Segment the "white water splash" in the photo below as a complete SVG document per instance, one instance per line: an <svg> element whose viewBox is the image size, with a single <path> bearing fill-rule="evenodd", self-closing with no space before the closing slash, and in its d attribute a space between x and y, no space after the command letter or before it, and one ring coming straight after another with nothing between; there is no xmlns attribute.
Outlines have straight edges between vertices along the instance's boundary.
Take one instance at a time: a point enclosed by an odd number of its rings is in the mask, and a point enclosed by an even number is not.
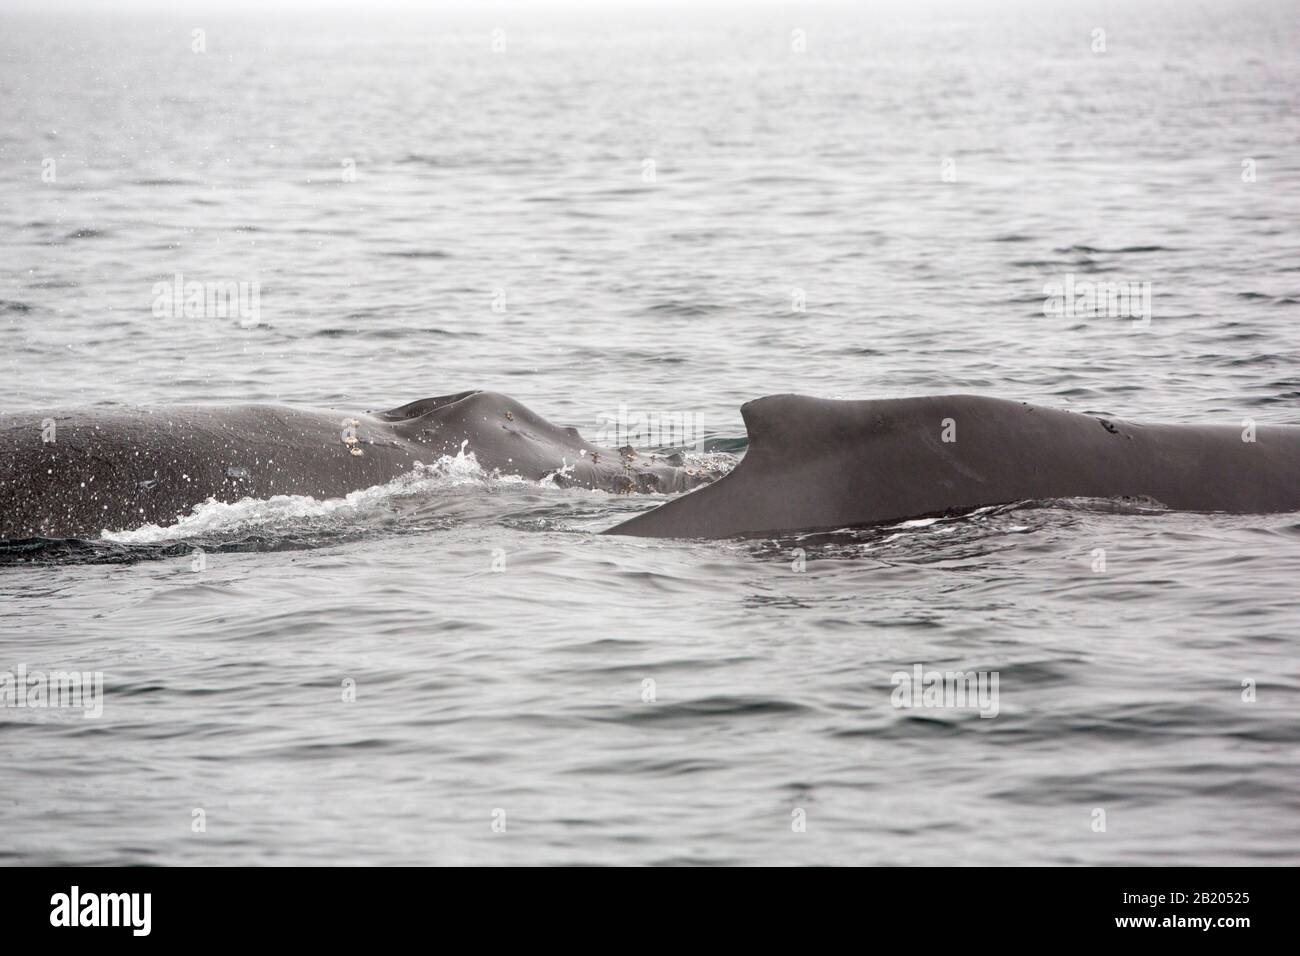
<svg viewBox="0 0 1300 956"><path fill-rule="evenodd" d="M507 476L485 472L464 442L456 456L443 456L430 466L417 462L413 469L384 484L354 491L342 498L320 499L303 495L277 495L265 499L245 498L235 502L223 502L211 498L195 507L174 524L163 526L151 524L127 531L102 531L101 538L115 543L135 545L228 533L236 529L289 527L337 515L359 515L394 498L418 495L465 486L478 486L490 489L502 484L542 485L517 476Z"/></svg>

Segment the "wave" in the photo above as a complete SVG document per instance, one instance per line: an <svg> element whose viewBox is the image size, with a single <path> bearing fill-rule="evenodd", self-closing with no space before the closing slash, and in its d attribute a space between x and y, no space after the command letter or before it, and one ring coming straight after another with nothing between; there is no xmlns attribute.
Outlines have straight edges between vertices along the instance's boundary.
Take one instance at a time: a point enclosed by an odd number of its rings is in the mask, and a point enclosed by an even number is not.
<svg viewBox="0 0 1300 956"><path fill-rule="evenodd" d="M822 558L832 557L856 559L877 556L880 549L891 551L902 548L919 558L929 553L931 542L954 535L964 541L991 541L1007 535L1025 534L1037 530L1030 513L1051 511L1103 515L1153 515L1174 514L1165 505L1148 497L1102 498L1076 497L1033 499L983 506L950 514L920 516L908 519L861 526L785 533L750 540L744 544L755 556L770 557L787 560L791 548L802 548Z"/></svg>

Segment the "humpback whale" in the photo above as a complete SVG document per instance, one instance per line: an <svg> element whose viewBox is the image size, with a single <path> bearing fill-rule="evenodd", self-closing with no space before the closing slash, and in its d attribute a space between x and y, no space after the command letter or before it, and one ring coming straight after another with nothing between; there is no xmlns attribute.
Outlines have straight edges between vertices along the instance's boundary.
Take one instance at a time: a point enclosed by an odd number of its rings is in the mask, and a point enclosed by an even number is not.
<svg viewBox="0 0 1300 956"><path fill-rule="evenodd" d="M839 401L786 394L757 399L741 407L750 445L737 467L717 481L608 529L605 533L654 537L715 538L805 530L835 529L917 517L961 513L978 507L1038 499L1146 497L1174 510L1244 513L1300 511L1300 425L1142 425L988 397L960 395L887 400Z"/></svg>
<svg viewBox="0 0 1300 956"><path fill-rule="evenodd" d="M0 415L0 539L97 537L102 531L128 530L148 524L170 525L199 503L294 494L330 499L388 481L424 462L467 451L484 470L539 480L551 475L558 484L618 492L682 492L716 476L707 470L682 467L678 460L597 446L584 440L576 429L556 426L509 397L489 391L470 391L422 400L371 415L266 404L169 406L137 408L85 408Z"/></svg>

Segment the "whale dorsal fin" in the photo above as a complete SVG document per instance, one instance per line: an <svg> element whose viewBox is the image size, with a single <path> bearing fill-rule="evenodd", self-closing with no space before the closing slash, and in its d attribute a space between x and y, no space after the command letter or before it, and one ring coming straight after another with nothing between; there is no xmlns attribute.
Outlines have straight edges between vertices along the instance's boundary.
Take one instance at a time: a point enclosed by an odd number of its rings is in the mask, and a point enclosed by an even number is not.
<svg viewBox="0 0 1300 956"><path fill-rule="evenodd" d="M780 394L753 400L742 405L741 412L748 436L748 449L745 457L776 457L787 459L802 452L806 452L822 441L821 421L825 416L827 402L809 396L793 394Z"/></svg>

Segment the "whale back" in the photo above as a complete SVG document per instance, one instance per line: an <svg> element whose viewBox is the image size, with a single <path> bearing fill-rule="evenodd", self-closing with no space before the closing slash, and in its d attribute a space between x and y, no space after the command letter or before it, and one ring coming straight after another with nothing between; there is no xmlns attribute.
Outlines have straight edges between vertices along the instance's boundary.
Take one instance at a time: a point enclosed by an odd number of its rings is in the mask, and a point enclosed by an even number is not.
<svg viewBox="0 0 1300 956"><path fill-rule="evenodd" d="M682 537L713 537L849 527L905 518L960 512L982 506L1045 498L1088 497L1148 497L1182 510L1253 512L1300 510L1300 426L1260 426L1256 442L1244 442L1237 426L1142 425L979 396L961 395L870 401L839 401L777 394L741 407L751 446L738 467L716 483L610 529L611 533Z"/></svg>
<svg viewBox="0 0 1300 956"><path fill-rule="evenodd" d="M0 433L8 452L0 462L0 538L97 536L101 530L123 530L150 523L166 525L208 498L226 502L285 494L335 498L355 489L385 482L411 467L412 457L404 446L389 441L384 426L341 412L254 404L141 408L73 408L0 415Z"/></svg>
<svg viewBox="0 0 1300 956"><path fill-rule="evenodd" d="M420 450L424 456L470 454L485 471L519 475L533 479L549 478L558 484L622 492L677 492L714 479L717 474L708 470L681 467L659 456L638 453L631 449L611 449L586 441L576 428L556 425L509 396L490 391L477 390L416 401L380 414L381 419L392 423L393 433Z"/></svg>

